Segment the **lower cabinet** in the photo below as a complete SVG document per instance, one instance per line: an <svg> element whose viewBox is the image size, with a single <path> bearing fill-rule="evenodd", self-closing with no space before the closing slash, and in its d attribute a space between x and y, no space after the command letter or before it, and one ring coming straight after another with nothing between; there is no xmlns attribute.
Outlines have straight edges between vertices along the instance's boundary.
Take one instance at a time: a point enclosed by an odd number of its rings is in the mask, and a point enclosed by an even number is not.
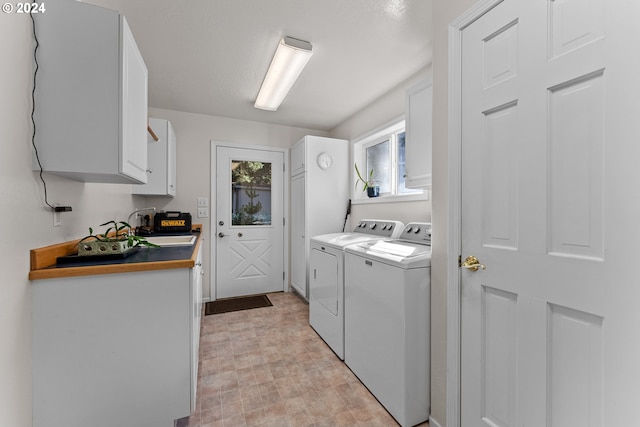
<svg viewBox="0 0 640 427"><path fill-rule="evenodd" d="M39 280L32 282L33 312L33 427L173 426L176 419L188 416L195 406L202 279L201 264L189 269L176 269Z"/></svg>

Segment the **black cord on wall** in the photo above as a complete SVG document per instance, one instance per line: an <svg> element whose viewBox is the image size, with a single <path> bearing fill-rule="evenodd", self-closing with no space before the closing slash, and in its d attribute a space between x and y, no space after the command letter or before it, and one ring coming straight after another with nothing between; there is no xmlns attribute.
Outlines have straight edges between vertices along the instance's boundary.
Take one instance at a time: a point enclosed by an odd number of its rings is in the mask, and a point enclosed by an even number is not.
<svg viewBox="0 0 640 427"><path fill-rule="evenodd" d="M39 64L37 58L37 53L39 46L36 30L36 25L33 13L30 13L32 24L34 40L35 40L34 57L35 67L33 79L32 98L32 104L31 119L33 128L32 137L32 144L37 162L40 169L39 176L42 182L44 191L44 200L46 205L56 212L63 212L73 210L68 206L54 206L48 202L47 186L43 176L43 167L40 160L36 144L35 145L36 125L34 117L35 111L35 98L37 79L37 75L39 68Z"/></svg>

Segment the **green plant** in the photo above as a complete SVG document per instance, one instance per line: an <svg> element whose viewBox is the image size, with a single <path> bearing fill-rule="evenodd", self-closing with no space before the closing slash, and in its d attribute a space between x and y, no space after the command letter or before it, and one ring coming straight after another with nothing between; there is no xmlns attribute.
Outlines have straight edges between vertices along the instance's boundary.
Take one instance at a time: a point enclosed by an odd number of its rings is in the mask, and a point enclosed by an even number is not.
<svg viewBox="0 0 640 427"><path fill-rule="evenodd" d="M93 228L89 227L89 235L88 235L81 239L79 243L89 239L105 242L114 242L127 241L127 247L135 247L141 245L152 247L159 247L159 246L148 241L143 237L134 235L129 232L132 228L127 222L121 221L117 222L113 220L100 225L100 227L111 225L106 231L101 234L94 234Z"/></svg>
<svg viewBox="0 0 640 427"><path fill-rule="evenodd" d="M355 185L355 188L357 191L358 183L362 182L363 186L362 190L363 192L367 190L367 188L372 187L379 185L380 181L374 178L374 169L372 168L369 172L367 179L363 178L358 168L357 163L354 163L354 165L357 177Z"/></svg>

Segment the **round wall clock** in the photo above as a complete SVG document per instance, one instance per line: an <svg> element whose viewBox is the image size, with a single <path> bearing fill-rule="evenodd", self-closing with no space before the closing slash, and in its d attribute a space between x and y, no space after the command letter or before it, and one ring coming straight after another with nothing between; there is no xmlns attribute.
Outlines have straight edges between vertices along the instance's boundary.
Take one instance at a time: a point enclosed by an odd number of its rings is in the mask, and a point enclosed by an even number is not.
<svg viewBox="0 0 640 427"><path fill-rule="evenodd" d="M318 155L317 159L317 163L320 168L324 170L330 168L333 162L333 159L329 153L323 152Z"/></svg>

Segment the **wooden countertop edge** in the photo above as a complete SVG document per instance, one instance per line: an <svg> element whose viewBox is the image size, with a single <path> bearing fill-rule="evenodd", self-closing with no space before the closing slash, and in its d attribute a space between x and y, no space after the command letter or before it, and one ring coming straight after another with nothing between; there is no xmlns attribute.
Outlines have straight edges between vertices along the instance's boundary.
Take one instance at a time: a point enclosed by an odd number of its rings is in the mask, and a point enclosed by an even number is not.
<svg viewBox="0 0 640 427"><path fill-rule="evenodd" d="M75 248L79 240L72 241L31 250L30 252L31 262L31 270L29 273L29 280L34 280L95 275L102 274L109 274L171 269L184 268L192 268L195 266L196 256L201 243L201 232L197 238L191 258L180 260L146 262L126 264L116 264L59 268L51 269L47 267L55 264L55 259L59 256L63 256L71 254L75 252ZM201 224L194 224L193 229L202 228ZM35 265L40 268L34 268Z"/></svg>

